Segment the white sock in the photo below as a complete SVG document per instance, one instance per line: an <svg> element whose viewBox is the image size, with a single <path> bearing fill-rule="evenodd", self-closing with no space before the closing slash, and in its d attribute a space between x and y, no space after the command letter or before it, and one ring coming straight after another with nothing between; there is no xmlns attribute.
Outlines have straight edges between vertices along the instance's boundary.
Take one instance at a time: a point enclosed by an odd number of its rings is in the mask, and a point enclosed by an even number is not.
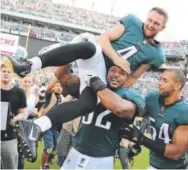
<svg viewBox="0 0 188 170"><path fill-rule="evenodd" d="M43 132L50 129L52 126L51 120L46 116L43 116L39 118L34 120L34 124L35 123L40 127L42 132Z"/></svg>
<svg viewBox="0 0 188 170"><path fill-rule="evenodd" d="M36 71L42 68L42 63L40 58L38 57L33 57L32 59L28 59L32 62L31 71Z"/></svg>

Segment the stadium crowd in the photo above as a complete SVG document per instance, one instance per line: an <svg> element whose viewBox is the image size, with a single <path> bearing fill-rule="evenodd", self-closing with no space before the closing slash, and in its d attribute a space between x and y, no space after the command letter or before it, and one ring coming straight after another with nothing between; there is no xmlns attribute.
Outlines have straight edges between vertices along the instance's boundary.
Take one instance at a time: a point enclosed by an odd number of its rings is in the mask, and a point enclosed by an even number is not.
<svg viewBox="0 0 188 170"><path fill-rule="evenodd" d="M64 30L60 32L60 31L47 28L43 27L35 26L37 25L32 25L30 35L31 38L35 38L42 39L55 42L60 42L64 41L67 42L72 40L75 35L77 35L77 34L71 31L67 32L69 31ZM1 20L1 30L4 32L12 33L15 34L22 35L26 36L28 32L28 24L20 23L13 21L5 21Z"/></svg>
<svg viewBox="0 0 188 170"><path fill-rule="evenodd" d="M133 86L133 88L137 90L144 95L146 95L149 91L156 90L157 90L158 85L158 81L160 78L160 72L156 71L151 71L144 73L137 81ZM44 83L47 85L54 76L55 67L49 67L44 69L43 69L39 71L32 73L31 72L32 77L37 77L38 80L37 81L39 85L43 84ZM186 98L188 98L188 84L187 82L184 88L183 87L182 95ZM16 82L20 82L21 80L17 75L16 78Z"/></svg>
<svg viewBox="0 0 188 170"><path fill-rule="evenodd" d="M39 1L35 1L29 0L31 1L18 0L14 1L8 0L2 0L1 3L1 9L10 11L19 12L19 13L32 15L50 19L58 21L62 21L65 22L82 26L94 28L99 29L107 29L111 27L117 23L118 19L119 18L109 15L107 15L96 12L90 11L92 10L88 10L77 8L72 7L62 4L51 3L53 2L51 1L47 1L43 0Z"/></svg>
<svg viewBox="0 0 188 170"><path fill-rule="evenodd" d="M165 50L165 53L168 55L183 55L185 51L185 49L183 45L182 46L180 42L169 42L171 43L167 42L164 42L162 43Z"/></svg>
<svg viewBox="0 0 188 170"><path fill-rule="evenodd" d="M154 71L156 72L150 71L145 73L138 79L138 81L134 85L133 87L138 90L140 90L138 91L144 95L146 95L149 91L156 90L157 90L158 85L158 81L160 78L160 72ZM188 84L187 82L182 92L182 95L186 98L188 98Z"/></svg>

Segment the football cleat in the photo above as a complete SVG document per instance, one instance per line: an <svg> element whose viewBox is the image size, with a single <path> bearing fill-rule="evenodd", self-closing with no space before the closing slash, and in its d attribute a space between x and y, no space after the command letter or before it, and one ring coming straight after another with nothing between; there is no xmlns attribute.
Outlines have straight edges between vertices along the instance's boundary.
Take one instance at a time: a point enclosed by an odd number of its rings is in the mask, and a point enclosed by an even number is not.
<svg viewBox="0 0 188 170"><path fill-rule="evenodd" d="M23 120L19 122L19 126L20 132L21 135L24 139L22 143L22 150L24 150L24 153L23 153L30 162L35 162L37 158L37 146L38 148L37 142L40 135L41 131L40 127L31 120Z"/></svg>
<svg viewBox="0 0 188 170"><path fill-rule="evenodd" d="M17 74L21 77L23 77L30 73L32 64L32 62L24 58L7 57L6 57L3 61L3 64L7 66L7 67L11 69L11 71L16 73Z"/></svg>

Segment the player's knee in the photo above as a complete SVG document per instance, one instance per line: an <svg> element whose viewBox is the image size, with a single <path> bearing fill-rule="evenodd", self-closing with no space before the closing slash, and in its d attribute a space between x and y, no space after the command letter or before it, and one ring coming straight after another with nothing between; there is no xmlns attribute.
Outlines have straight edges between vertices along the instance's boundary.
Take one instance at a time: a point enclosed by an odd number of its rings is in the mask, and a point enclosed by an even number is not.
<svg viewBox="0 0 188 170"><path fill-rule="evenodd" d="M77 106L78 106L81 113L89 113L93 111L97 103L97 98L95 93L94 92L88 93L87 97L86 95L82 95L77 101Z"/></svg>
<svg viewBox="0 0 188 170"><path fill-rule="evenodd" d="M85 42L84 51L84 57L83 55L84 59L88 59L94 56L96 52L96 46L91 42Z"/></svg>

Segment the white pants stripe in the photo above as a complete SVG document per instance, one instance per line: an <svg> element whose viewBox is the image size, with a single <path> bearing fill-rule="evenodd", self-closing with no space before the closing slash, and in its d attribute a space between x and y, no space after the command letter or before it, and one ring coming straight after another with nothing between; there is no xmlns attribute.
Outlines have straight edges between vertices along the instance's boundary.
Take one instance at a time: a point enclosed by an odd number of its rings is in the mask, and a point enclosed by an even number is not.
<svg viewBox="0 0 188 170"><path fill-rule="evenodd" d="M72 43L76 43L85 41L85 39L86 39L94 44L96 48L96 52L95 53L91 58L86 60L80 59L76 61L78 66L80 81L80 93L86 87L85 80L85 76L92 73L93 74L99 77L103 80L104 83L106 83L106 67L103 54L102 51L102 49L99 43L98 43L95 35L87 33L83 33L75 37L71 42Z"/></svg>

